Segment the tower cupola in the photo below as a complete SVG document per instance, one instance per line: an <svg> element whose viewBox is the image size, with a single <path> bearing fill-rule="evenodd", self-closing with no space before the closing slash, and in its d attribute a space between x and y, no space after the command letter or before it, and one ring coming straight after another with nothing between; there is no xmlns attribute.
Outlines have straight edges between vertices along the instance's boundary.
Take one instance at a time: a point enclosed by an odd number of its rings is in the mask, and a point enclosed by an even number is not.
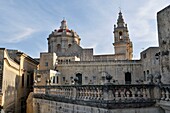
<svg viewBox="0 0 170 113"><path fill-rule="evenodd" d="M124 21L121 10L119 13L119 15L117 21L117 26L120 27L124 27Z"/></svg>
<svg viewBox="0 0 170 113"><path fill-rule="evenodd" d="M68 29L67 23L65 19L64 18L61 22L60 30L61 29Z"/></svg>

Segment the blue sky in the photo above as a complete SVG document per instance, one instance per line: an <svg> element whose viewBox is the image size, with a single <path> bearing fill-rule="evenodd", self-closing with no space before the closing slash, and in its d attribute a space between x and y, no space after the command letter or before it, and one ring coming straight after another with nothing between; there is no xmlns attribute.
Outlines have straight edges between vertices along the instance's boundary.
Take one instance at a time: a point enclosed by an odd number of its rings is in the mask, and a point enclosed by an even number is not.
<svg viewBox="0 0 170 113"><path fill-rule="evenodd" d="M58 29L61 21L64 17L67 21L69 28L77 32L81 38L81 46L85 48L94 48L94 54L111 54L114 52L112 42L113 44L113 27L115 23L116 25L119 9L120 6L125 20L128 25L129 30L130 38L133 42L134 58L139 58L139 53L144 49L150 46L158 46L157 28L156 17L156 13L162 9L170 4L170 0L127 0L108 0L0 0L0 47L11 49L17 49L24 52L32 57L39 57L39 52L47 52L47 37L54 29Z"/></svg>

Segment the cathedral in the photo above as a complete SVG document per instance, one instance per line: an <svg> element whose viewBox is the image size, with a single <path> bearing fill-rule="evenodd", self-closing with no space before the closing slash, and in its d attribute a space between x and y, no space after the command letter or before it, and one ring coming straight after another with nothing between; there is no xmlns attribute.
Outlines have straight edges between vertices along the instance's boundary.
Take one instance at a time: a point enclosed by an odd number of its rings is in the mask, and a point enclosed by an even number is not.
<svg viewBox="0 0 170 113"><path fill-rule="evenodd" d="M65 19L61 21L61 25L59 29L55 29L49 36L47 40L48 40L48 53L40 53L40 70L37 71L38 74L42 70L54 70L61 74L54 76L48 76L50 77L40 76L41 77L45 77L44 81L49 80L55 84L65 85L65 84L69 85L74 84L74 79L77 78L78 80L78 84L85 85L89 84L93 84L100 85L105 83L106 76L109 75L113 77L113 82L119 84L128 84L135 83L136 80L141 79L145 79L138 73L142 73L141 66L141 62L138 60L132 60L133 46L129 36L127 24L125 24L123 17L122 12L120 12L117 21L117 25L114 25L114 29L113 33L114 37L114 41L113 46L114 46L115 54L103 55L93 55L93 48L89 49L83 48L80 45L81 38L79 36L76 32L68 28L67 23ZM41 81L40 84L45 83Z"/></svg>

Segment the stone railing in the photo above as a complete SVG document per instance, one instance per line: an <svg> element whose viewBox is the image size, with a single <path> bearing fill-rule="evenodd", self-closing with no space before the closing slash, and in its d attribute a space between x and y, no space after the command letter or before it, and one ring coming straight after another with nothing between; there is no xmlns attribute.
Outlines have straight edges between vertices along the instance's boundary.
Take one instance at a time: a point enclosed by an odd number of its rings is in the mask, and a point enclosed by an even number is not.
<svg viewBox="0 0 170 113"><path fill-rule="evenodd" d="M54 101L65 102L69 103L69 102L78 104L82 105L86 105L111 108L115 108L120 107L118 108L125 107L140 107L151 106L155 104L154 96L153 91L154 93L154 85L142 85L136 84L138 85L85 85L61 86L53 86L55 85L49 86L34 86L34 98L39 98L48 99ZM114 107L113 105L114 103Z"/></svg>

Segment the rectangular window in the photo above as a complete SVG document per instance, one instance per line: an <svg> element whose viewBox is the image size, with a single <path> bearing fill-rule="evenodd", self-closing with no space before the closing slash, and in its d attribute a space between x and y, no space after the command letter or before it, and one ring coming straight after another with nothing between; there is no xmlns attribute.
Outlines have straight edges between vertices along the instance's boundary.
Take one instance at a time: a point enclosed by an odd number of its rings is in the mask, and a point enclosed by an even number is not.
<svg viewBox="0 0 170 113"><path fill-rule="evenodd" d="M45 62L45 66L47 67L48 66L48 62Z"/></svg>
<svg viewBox="0 0 170 113"><path fill-rule="evenodd" d="M65 81L65 77L63 77L63 81Z"/></svg>
<svg viewBox="0 0 170 113"><path fill-rule="evenodd" d="M96 80L96 76L93 76L93 80Z"/></svg>
<svg viewBox="0 0 170 113"><path fill-rule="evenodd" d="M59 81L59 77L57 75L57 81L56 79L58 85Z"/></svg>

